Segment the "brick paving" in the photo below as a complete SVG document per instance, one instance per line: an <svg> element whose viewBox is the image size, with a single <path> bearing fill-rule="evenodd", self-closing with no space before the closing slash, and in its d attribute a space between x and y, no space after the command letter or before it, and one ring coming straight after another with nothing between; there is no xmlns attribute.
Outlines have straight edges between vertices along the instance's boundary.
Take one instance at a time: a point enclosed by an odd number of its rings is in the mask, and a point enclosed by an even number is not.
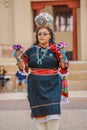
<svg viewBox="0 0 87 130"><path fill-rule="evenodd" d="M29 102L28 104L27 98L21 99L17 99L17 96L16 99L0 100L0 130L36 130L35 121L30 118L30 113ZM75 98L71 98L69 99L70 103L66 105L62 105L62 111L60 123L60 129L58 130L87 130L87 97L79 97L81 98L76 97Z"/></svg>

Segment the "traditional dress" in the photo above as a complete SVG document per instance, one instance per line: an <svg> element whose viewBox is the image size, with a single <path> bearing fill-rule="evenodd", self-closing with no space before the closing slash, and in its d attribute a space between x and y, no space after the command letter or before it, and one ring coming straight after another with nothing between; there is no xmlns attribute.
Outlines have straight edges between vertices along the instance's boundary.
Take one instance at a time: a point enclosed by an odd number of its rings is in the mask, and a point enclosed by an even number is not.
<svg viewBox="0 0 87 130"><path fill-rule="evenodd" d="M28 98L30 103L30 107L32 112L32 116L34 117L49 116L47 115L59 114L61 113L60 106L61 95L62 85L61 76L57 73L59 65L59 55L60 55L58 51L56 51L56 46L53 48L52 46L54 45L52 45L47 48L43 48L39 46L33 46L25 52L23 56L25 63L26 68L29 67L31 68L31 72L28 77Z"/></svg>

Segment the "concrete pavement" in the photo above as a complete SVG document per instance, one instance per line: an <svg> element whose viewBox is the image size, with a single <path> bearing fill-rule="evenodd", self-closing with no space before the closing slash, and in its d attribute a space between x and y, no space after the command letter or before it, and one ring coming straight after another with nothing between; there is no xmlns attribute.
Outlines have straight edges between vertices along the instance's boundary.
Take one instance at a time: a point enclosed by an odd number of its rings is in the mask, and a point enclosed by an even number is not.
<svg viewBox="0 0 87 130"><path fill-rule="evenodd" d="M9 92L11 93L0 93L0 100L11 100L9 99L13 100L14 98L14 100L21 99L27 99L27 93L25 92L26 93L21 92L15 93L13 92ZM69 91L69 98L87 98L87 91L82 91L78 90L80 91Z"/></svg>
<svg viewBox="0 0 87 130"><path fill-rule="evenodd" d="M20 92L18 93L0 93L0 130L36 130L36 125L35 121L30 118L30 110L29 105L27 99L27 93ZM58 130L87 130L87 91L70 91L69 93L70 103L62 106L62 111L60 123L60 129Z"/></svg>

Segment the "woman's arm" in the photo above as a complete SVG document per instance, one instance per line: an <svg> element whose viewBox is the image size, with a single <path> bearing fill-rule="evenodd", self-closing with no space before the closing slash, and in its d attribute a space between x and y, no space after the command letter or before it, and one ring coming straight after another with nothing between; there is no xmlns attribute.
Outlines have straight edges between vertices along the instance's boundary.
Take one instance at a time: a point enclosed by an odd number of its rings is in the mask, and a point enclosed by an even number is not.
<svg viewBox="0 0 87 130"><path fill-rule="evenodd" d="M29 69L28 64L29 59L23 54L17 57L17 64L18 68L22 71L24 71L28 72Z"/></svg>
<svg viewBox="0 0 87 130"><path fill-rule="evenodd" d="M69 61L67 59L66 55L62 54L61 55L61 51L59 51L56 44L52 44L54 45L51 45L49 49L57 54L56 55L56 56L60 64L59 63L59 67L61 67L61 69L67 69L69 65ZM65 57L66 57L66 58L65 59Z"/></svg>

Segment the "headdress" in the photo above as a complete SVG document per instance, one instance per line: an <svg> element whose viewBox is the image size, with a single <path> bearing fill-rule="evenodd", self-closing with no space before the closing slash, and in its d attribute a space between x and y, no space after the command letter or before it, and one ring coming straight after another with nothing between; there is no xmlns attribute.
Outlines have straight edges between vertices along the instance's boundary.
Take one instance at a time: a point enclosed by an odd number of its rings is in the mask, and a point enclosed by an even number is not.
<svg viewBox="0 0 87 130"><path fill-rule="evenodd" d="M53 21L53 16L47 13L42 13L38 14L35 18L35 24L39 27L50 27L52 25Z"/></svg>

